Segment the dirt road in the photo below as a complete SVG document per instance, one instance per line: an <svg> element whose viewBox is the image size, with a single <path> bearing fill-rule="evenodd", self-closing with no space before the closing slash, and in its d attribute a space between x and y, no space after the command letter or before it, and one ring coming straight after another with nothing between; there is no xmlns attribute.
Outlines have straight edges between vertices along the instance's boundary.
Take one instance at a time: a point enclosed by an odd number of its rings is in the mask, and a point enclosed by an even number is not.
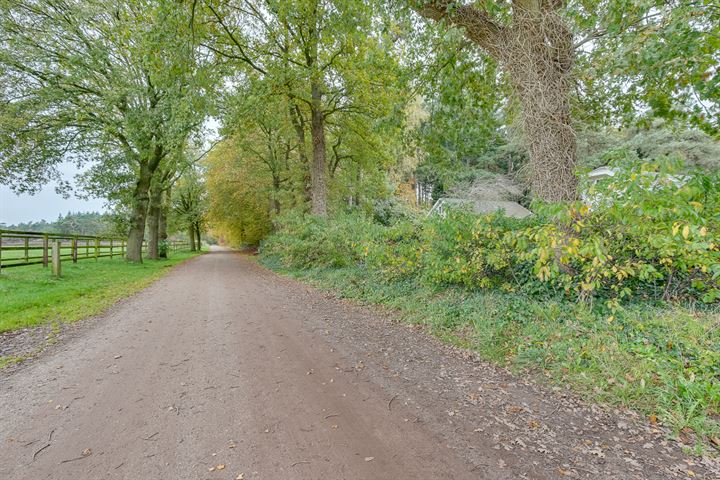
<svg viewBox="0 0 720 480"><path fill-rule="evenodd" d="M10 373L0 374L0 479L28 479L408 479L689 478L713 478L709 461L687 458L650 427L626 415L611 414L580 404L566 394L545 391L443 345L419 331L358 307L351 306L261 268L251 257L217 250L182 265L147 290L121 304L102 317L88 321L81 333Z"/></svg>

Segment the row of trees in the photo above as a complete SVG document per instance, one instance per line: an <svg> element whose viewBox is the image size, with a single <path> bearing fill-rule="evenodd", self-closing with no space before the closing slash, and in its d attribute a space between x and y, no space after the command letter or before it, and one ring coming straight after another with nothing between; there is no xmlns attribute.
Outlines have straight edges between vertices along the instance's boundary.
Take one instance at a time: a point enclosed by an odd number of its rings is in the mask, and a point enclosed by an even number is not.
<svg viewBox="0 0 720 480"><path fill-rule="evenodd" d="M149 227L150 257L158 257L158 240L164 236L171 186L189 166L185 153L192 138L204 121L208 112L208 93L215 84L212 61L196 46L190 8L174 1L143 0L121 1L91 0L58 2L47 0L3 0L0 4L0 71L3 97L0 109L0 155L2 159L2 181L20 192L31 192L58 176L57 166L66 160L89 165L80 182L88 193L105 197L128 210L128 260L140 262L146 223Z"/></svg>
<svg viewBox="0 0 720 480"><path fill-rule="evenodd" d="M80 181L84 191L107 198L128 210L129 259L138 261L146 226L153 257L167 229L168 213L175 212L193 239L207 217L217 232L231 240L255 242L270 230L272 218L291 208L323 216L343 208L371 208L379 200L404 191L407 179L416 178L439 184L472 166L504 173L522 172L532 197L550 202L576 198L578 158L587 153L577 132L647 125L662 117L673 130L693 127L717 138L719 116L717 70L720 12L712 3L693 0L517 0L474 2L443 0L408 0L404 2L337 0L0 0L0 126L0 180L20 191L32 191L57 175L57 164L68 160L89 166ZM210 116L220 123L221 141L203 162L208 192L206 200L200 166L203 124Z"/></svg>
<svg viewBox="0 0 720 480"><path fill-rule="evenodd" d="M114 226L113 217L107 213L91 212L69 212L65 215L59 215L55 221L48 221L44 220L25 222L10 225L0 224L0 228L12 230L41 232L46 233L54 233L75 234L99 236L106 235L119 235Z"/></svg>

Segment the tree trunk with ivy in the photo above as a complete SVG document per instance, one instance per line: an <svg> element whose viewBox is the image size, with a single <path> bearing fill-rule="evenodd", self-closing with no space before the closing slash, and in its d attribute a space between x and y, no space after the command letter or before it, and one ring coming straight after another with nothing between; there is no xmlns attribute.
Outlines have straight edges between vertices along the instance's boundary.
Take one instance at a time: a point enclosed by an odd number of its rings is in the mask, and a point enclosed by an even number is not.
<svg viewBox="0 0 720 480"><path fill-rule="evenodd" d="M187 232L188 232L189 241L190 245L190 251L194 252L195 250L196 252L195 239L195 232L194 225L191 224L188 228Z"/></svg>
<svg viewBox="0 0 720 480"><path fill-rule="evenodd" d="M197 241L197 249L199 252L202 248L201 232L200 225L199 223L195 223L195 233Z"/></svg>
<svg viewBox="0 0 720 480"><path fill-rule="evenodd" d="M159 259L160 226L162 191L157 188L151 188L149 205L147 217L148 241L147 258L152 259Z"/></svg>
<svg viewBox="0 0 720 480"><path fill-rule="evenodd" d="M134 189L132 201L132 212L130 218L130 227L128 237L126 255L127 260L131 262L142 263L142 248L144 237L149 197L149 191L151 180L151 173L146 165L141 165L139 178Z"/></svg>
<svg viewBox="0 0 720 480"><path fill-rule="evenodd" d="M162 195L158 227L158 236L160 242L167 242L168 237L167 230L167 220L170 207L171 193L171 189L169 186ZM163 248L159 250L159 258L167 258L167 248Z"/></svg>
<svg viewBox="0 0 720 480"><path fill-rule="evenodd" d="M311 87L311 129L313 149L313 156L311 168L312 199L311 206L311 212L316 215L327 216L327 177L326 154L325 121L324 114L322 110L322 91L318 82L313 81Z"/></svg>
<svg viewBox="0 0 720 480"><path fill-rule="evenodd" d="M131 262L142 263L142 250L145 232L150 196L150 190L154 174L158 167L164 155L162 146L156 145L147 157L142 158L139 162L139 168L138 179L133 193L132 202L132 211L130 221L126 254L126 259Z"/></svg>
<svg viewBox="0 0 720 480"><path fill-rule="evenodd" d="M426 1L416 0L412 5L423 16L436 20L444 20L465 30L465 35L499 63L508 75L514 91L518 97L522 108L521 118L525 142L529 152L531 173L531 190L536 198L550 202L573 200L577 196L576 157L576 141L571 120L570 91L572 84L572 68L574 60L574 50L571 31L558 12L565 2L561 0L512 0L512 21L506 22L492 16L482 6L447 0Z"/></svg>

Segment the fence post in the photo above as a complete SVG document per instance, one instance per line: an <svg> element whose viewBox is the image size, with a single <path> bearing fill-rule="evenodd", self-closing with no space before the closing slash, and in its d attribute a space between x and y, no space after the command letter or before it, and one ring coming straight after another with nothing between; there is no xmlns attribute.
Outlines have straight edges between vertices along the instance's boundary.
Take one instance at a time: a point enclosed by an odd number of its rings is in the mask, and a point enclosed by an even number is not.
<svg viewBox="0 0 720 480"><path fill-rule="evenodd" d="M95 240L95 258L96 262L98 260L99 252L99 243L100 239L96 237Z"/></svg>
<svg viewBox="0 0 720 480"><path fill-rule="evenodd" d="M90 240L89 239L85 239L85 258L89 258L89 244Z"/></svg>
<svg viewBox="0 0 720 480"><path fill-rule="evenodd" d="M61 241L57 240L53 242L52 251L52 272L54 276L59 277L61 276Z"/></svg>
<svg viewBox="0 0 720 480"><path fill-rule="evenodd" d="M110 242L110 256L112 260L113 254L113 240L111 237Z"/></svg>
<svg viewBox="0 0 720 480"><path fill-rule="evenodd" d="M42 257L43 267L47 269L49 262L49 238L47 234L43 234L43 252Z"/></svg>
<svg viewBox="0 0 720 480"><path fill-rule="evenodd" d="M29 237L25 237L24 240L24 255L25 263L28 263L29 261Z"/></svg>
<svg viewBox="0 0 720 480"><path fill-rule="evenodd" d="M77 236L76 236L72 238L71 243L71 255L72 261L73 263L77 263Z"/></svg>
<svg viewBox="0 0 720 480"><path fill-rule="evenodd" d="M0 231L0 272L2 269L2 231Z"/></svg>

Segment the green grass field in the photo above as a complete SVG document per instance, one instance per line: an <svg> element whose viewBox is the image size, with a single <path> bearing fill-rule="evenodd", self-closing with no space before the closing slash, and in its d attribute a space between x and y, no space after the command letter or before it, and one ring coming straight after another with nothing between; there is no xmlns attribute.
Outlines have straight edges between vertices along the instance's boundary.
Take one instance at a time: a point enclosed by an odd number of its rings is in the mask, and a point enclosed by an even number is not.
<svg viewBox="0 0 720 480"><path fill-rule="evenodd" d="M50 322L71 322L100 313L119 300L140 290L169 271L169 268L198 254L189 252L175 252L169 259L157 261L148 260L139 265L127 263L122 257L80 260L76 265L69 261L63 261L61 279L54 278L49 270L39 265L26 266L3 269L0 273L0 332L3 332Z"/></svg>

